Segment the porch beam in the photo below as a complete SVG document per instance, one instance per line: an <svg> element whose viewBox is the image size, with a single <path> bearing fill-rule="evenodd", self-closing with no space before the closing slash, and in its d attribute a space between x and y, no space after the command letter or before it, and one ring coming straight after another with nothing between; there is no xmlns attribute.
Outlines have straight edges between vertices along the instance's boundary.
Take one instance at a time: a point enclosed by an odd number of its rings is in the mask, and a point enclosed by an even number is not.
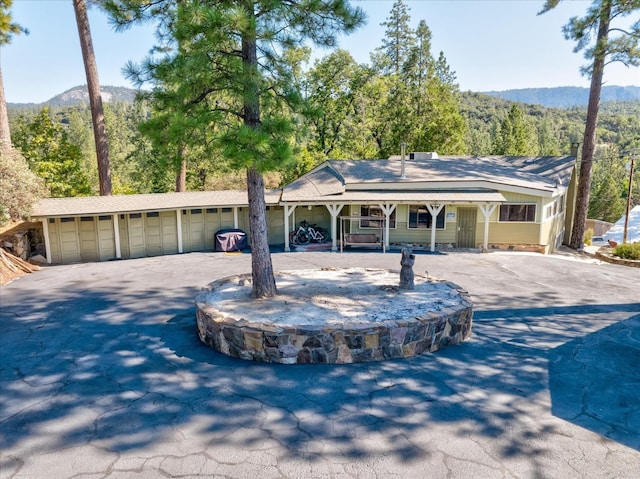
<svg viewBox="0 0 640 479"><path fill-rule="evenodd" d="M296 204L292 205L284 204L284 236L285 246L284 248L285 252L290 252L289 231L290 226L289 225L289 218L296 208Z"/></svg>
<svg viewBox="0 0 640 479"><path fill-rule="evenodd" d="M114 239L115 249L115 253L116 259L122 259L121 250L120 238L119 231L119 214L112 214L113 221Z"/></svg>
<svg viewBox="0 0 640 479"><path fill-rule="evenodd" d="M488 248L489 223L489 218L492 213L497 209L498 204L479 204L479 208L483 214L484 218L484 232L483 245L483 249L485 252Z"/></svg>
<svg viewBox="0 0 640 479"><path fill-rule="evenodd" d="M182 227L182 210L177 208L176 212L177 224L177 237L178 249L178 253L183 253Z"/></svg>
<svg viewBox="0 0 640 479"><path fill-rule="evenodd" d="M327 204L325 205L329 212L331 216L331 232L332 244L331 251L336 252L337 250L337 219L338 215L344 206L344 204Z"/></svg>
<svg viewBox="0 0 640 479"><path fill-rule="evenodd" d="M234 228L237 229L239 228L238 211L238 207L233 207L233 212Z"/></svg>
<svg viewBox="0 0 640 479"><path fill-rule="evenodd" d="M396 208L397 204L386 204L380 203L379 206L385 215L385 226L383 242L383 254L389 246L390 222L390 216Z"/></svg>
<svg viewBox="0 0 640 479"><path fill-rule="evenodd" d="M436 229L437 217L439 213L445 205L443 204L435 204L433 205L429 204L425 204L432 217L431 234L430 252L435 252Z"/></svg>

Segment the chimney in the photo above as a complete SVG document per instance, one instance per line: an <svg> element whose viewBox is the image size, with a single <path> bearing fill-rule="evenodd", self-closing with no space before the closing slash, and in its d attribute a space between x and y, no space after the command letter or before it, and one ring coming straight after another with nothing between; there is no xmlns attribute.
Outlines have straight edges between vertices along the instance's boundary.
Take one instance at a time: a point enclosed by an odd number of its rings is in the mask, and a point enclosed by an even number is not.
<svg viewBox="0 0 640 479"><path fill-rule="evenodd" d="M578 156L578 152L580 145L580 143L574 142L572 144L571 142L570 152L570 156L576 157Z"/></svg>
<svg viewBox="0 0 640 479"><path fill-rule="evenodd" d="M411 160L425 160L438 159L439 157L437 152L411 152L409 158Z"/></svg>
<svg viewBox="0 0 640 479"><path fill-rule="evenodd" d="M402 143L401 144L401 174L400 179L406 179L405 170L405 163L406 147L406 143L404 142Z"/></svg>

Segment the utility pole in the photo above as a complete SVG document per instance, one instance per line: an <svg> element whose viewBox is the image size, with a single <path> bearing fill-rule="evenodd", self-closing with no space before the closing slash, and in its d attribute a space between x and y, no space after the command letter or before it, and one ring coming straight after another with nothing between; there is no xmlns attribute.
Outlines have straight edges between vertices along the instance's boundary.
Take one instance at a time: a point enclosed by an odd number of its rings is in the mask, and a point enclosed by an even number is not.
<svg viewBox="0 0 640 479"><path fill-rule="evenodd" d="M636 154L637 156L637 151L635 150L630 153L630 170L629 179L628 192L626 206L626 210L624 226L623 235L623 244L627 243L628 231L628 227L630 211L632 192L633 184L634 164Z"/></svg>

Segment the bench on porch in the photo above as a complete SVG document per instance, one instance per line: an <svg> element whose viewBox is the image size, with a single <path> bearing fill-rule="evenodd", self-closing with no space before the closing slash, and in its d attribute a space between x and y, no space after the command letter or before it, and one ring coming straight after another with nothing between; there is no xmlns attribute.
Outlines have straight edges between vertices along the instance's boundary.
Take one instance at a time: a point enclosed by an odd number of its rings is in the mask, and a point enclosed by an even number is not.
<svg viewBox="0 0 640 479"><path fill-rule="evenodd" d="M374 246L382 248L382 242L378 235L371 233L356 233L352 234L348 233L344 235L343 246Z"/></svg>
<svg viewBox="0 0 640 479"><path fill-rule="evenodd" d="M375 216L340 216L340 252L342 252L345 246L373 246L381 249L386 252L384 237L384 229L381 217ZM347 229L345 223L358 221L359 224L363 220L375 221L378 226L369 228L378 230L378 233L373 232L369 233L346 233Z"/></svg>

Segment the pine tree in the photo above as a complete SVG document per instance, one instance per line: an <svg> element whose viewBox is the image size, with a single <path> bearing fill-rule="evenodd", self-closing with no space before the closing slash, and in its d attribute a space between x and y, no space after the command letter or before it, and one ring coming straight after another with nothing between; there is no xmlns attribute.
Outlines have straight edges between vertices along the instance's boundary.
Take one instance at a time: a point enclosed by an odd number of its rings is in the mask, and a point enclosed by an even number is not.
<svg viewBox="0 0 640 479"><path fill-rule="evenodd" d="M92 116L96 151L97 158L100 195L112 195L112 190L108 143L107 139L103 107L97 68L88 18L85 0L73 0L73 3L87 80L90 104Z"/></svg>
<svg viewBox="0 0 640 479"><path fill-rule="evenodd" d="M393 5L389 17L380 25L386 27L385 35L382 41L382 45L378 50L379 56L377 57L379 62L376 66L381 72L391 74L400 75L415 43L415 35L409 24L410 20L409 9L401 0L396 0Z"/></svg>
<svg viewBox="0 0 640 479"><path fill-rule="evenodd" d="M583 68L582 72L591 76L591 83L580 165L575 213L569 246L575 249L583 248L585 227L588 210L591 181L592 165L596 142L596 133L603 76L605 65L617 60L628 66L640 66L640 20L636 21L629 29L612 28L612 23L615 19L627 16L640 9L640 3L636 0L596 0L583 18L573 17L563 29L566 39L576 41L575 52L584 50L586 59L591 61L590 66ZM556 7L562 0L547 0L541 13L544 13ZM594 33L596 34L595 43L590 45Z"/></svg>
<svg viewBox="0 0 640 479"><path fill-rule="evenodd" d="M268 243L263 173L274 169L291 160L294 129L291 112L302 105L300 93L295 87L294 68L283 53L289 48L302 46L308 40L322 46L335 46L335 35L340 32L350 32L363 22L364 14L360 9L353 9L346 0L308 1L304 0L230 0L222 2L198 1L164 1L115 0L106 3L115 19L123 24L144 19L148 15L165 27L173 41L169 55L159 61L149 60L145 69L149 76L160 88L164 84L174 89L171 93L175 99L182 98L185 105L195 105L195 120L206 126L220 125L220 132L214 139L221 149L223 158L236 168L246 170L249 211L250 240L252 252L252 276L253 296L257 298L272 297L277 293Z"/></svg>

